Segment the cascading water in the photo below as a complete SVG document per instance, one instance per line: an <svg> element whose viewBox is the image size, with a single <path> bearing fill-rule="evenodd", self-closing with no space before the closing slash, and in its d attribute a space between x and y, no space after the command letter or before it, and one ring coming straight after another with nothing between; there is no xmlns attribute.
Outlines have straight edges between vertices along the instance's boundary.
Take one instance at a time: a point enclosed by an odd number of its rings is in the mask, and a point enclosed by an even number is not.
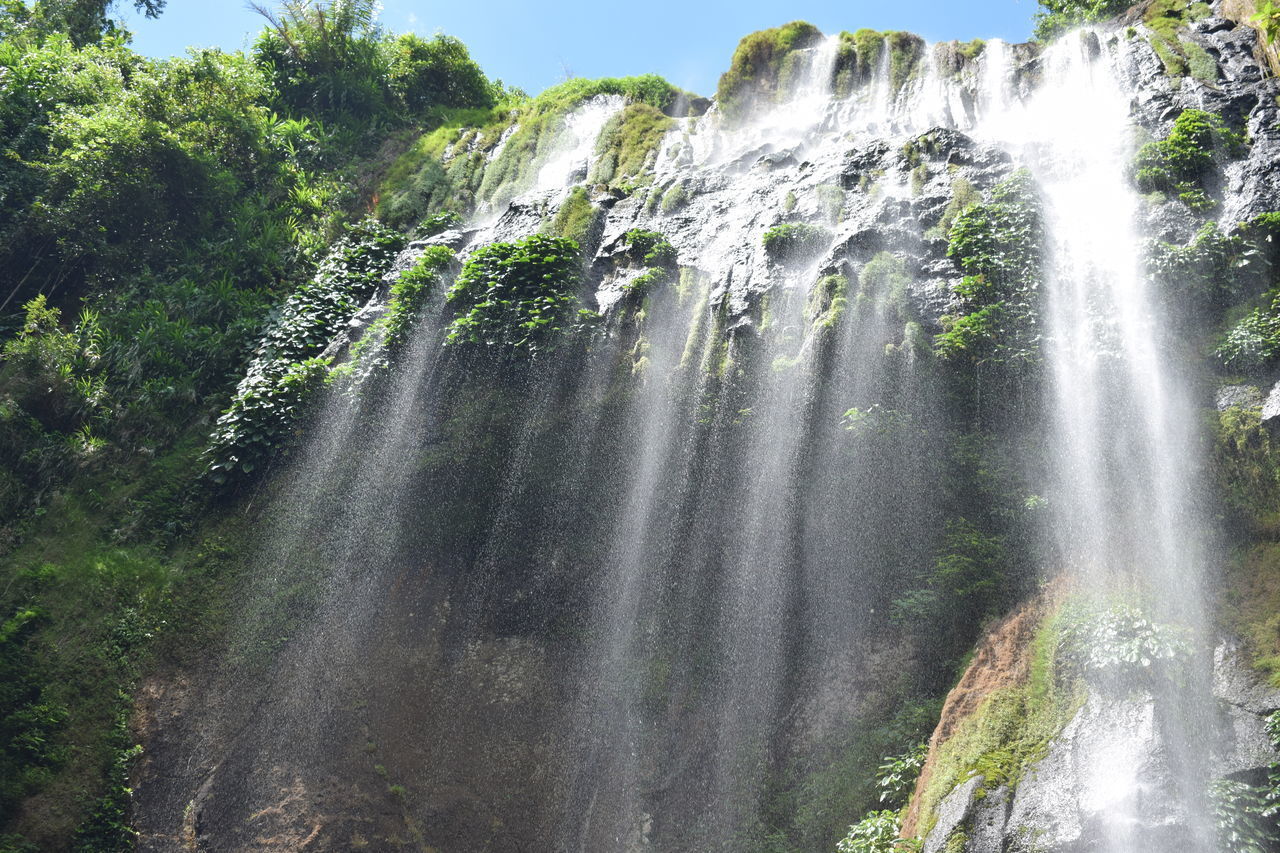
<svg viewBox="0 0 1280 853"><path fill-rule="evenodd" d="M1197 435L1184 356L1166 335L1165 308L1139 268L1138 200L1126 177L1134 137L1124 68L1140 48L1105 32L1082 32L1047 48L1030 74L1024 49L992 40L977 60L950 67L942 46L922 45L913 75L901 81L887 47L858 83L837 95L841 41L830 37L798 53L777 97L735 122L719 112L676 120L656 154L650 188L604 199L589 273L606 320L585 346L542 353L530 363L498 362L440 346L449 311L438 294L391 376L367 397L334 396L264 513L271 520L255 597L278 603L306 578L319 579L319 598L274 667L277 676L197 795L238 823L240 841L270 836L279 814L331 814L383 796L378 818L324 824L335 845L374 834L441 849L737 851L787 830L796 849L823 849L853 819L838 796L825 800L823 767L879 747L871 732L908 726L885 707L916 690L945 691L955 673L923 662L913 687L898 687L898 659L921 653L902 613L930 612L954 643L971 644L978 620L927 607L937 580L919 580L955 537L1006 547L988 530L1047 502L1050 521L1020 522L1025 542L1007 544L1029 578L1068 572L1098 605L1133 599L1197 637L1205 630L1203 574L1213 554L1209 522L1198 506ZM1026 398L955 404L953 379L931 351L931 333L949 324L959 270L944 252L963 188L977 196L1025 168L1041 200L1046 238L1037 335L1045 382ZM1152 790L1127 729L1109 731L1103 715L1083 752L1078 809L1102 828L1091 850L1158 850L1134 812L1161 797L1184 850L1214 850L1204 803L1206 748L1196 743L1202 705L1161 692L1150 713L1178 785ZM496 187L476 223L444 238L465 257L482 243L522 238L545 224L594 164L597 138L625 102L602 95L572 110L521 185ZM620 247L636 227L667 235L682 271L660 291L638 300ZM790 259L764 247L762 233L786 220L812 224L813 245ZM993 410L1020 412L1007 443L988 449ZM261 644L272 627L248 615L241 646ZM786 808L817 814L783 827ZM802 792L800 806L778 794L786 782ZM1015 484L992 498L995 470Z"/></svg>

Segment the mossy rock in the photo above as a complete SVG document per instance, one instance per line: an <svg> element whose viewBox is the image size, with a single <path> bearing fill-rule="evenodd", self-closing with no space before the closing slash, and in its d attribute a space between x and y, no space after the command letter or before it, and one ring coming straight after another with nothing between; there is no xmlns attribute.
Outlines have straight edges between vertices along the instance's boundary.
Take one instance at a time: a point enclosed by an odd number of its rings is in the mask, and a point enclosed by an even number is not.
<svg viewBox="0 0 1280 853"><path fill-rule="evenodd" d="M815 46L824 37L820 30L808 22L794 21L783 26L752 33L741 40L732 58L729 69L721 76L717 91L717 99L725 116L732 121L740 121L748 114L753 102L774 100L783 88L787 72L794 69L787 61L793 52Z"/></svg>

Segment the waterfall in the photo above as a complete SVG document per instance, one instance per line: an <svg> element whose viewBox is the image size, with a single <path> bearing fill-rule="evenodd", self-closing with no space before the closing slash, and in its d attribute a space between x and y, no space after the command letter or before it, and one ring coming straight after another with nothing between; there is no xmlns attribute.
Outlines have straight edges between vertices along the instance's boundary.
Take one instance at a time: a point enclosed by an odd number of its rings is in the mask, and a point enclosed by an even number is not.
<svg viewBox="0 0 1280 853"><path fill-rule="evenodd" d="M362 791L385 805L372 827L442 849L738 851L768 835L787 808L819 814L796 831L813 850L854 819L835 795L818 806L779 799L784 781L818 802L826 767L876 748L879 729L928 736L918 720L887 706L945 694L956 677L905 625L920 611L967 649L988 613L920 609L939 594L928 573L957 530L1011 555L1004 608L1064 572L1100 607L1131 600L1204 640L1205 577L1216 549L1204 509L1189 357L1168 331L1167 308L1140 268L1139 201L1126 173L1134 151L1130 85L1119 70L1137 48L1102 30L1073 33L1045 50L1029 78L1015 46L992 40L957 73L933 44L894 72L887 41L865 81L842 96L833 91L841 41L831 36L802 51L778 94L735 123L719 110L674 121L656 155L651 180L602 200L591 296L606 316L583 340L521 362L440 345L450 310L439 292L404 357L369 393L333 393L289 470L263 498L264 543L239 642L248 654L274 655L266 696L239 713L255 719L205 786L237 820L241 840L268 833L273 792L294 783L324 809L339 811ZM945 253L960 194L981 198L1025 168L1043 209L1045 257L1035 335L1043 380L956 405L954 368L939 364L930 341L957 309L958 261ZM1183 850L1211 850L1197 731L1205 708L1172 692L1155 696L1155 725L1185 786L1152 792L1124 732L1091 740L1082 809L1100 817L1105 851L1145 850L1133 812L1152 797L1173 797L1190 828ZM597 138L625 104L618 95L588 99L569 113L520 186L500 186L454 239L463 261L482 243L518 239L544 227L597 158ZM680 274L646 300L631 293L618 246L635 227L666 234L679 256ZM770 253L761 236L780 222L810 224L821 246L790 260ZM303 624L276 629L271 620L296 608ZM688 201L661 204L678 185Z"/></svg>

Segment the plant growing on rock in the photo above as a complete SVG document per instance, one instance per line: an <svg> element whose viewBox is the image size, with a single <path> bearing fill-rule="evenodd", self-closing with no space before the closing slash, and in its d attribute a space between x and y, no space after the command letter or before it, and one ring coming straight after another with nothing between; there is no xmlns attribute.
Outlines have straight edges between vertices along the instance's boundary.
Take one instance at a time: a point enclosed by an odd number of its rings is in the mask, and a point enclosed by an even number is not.
<svg viewBox="0 0 1280 853"><path fill-rule="evenodd" d="M787 223L772 227L763 234L762 241L766 253L772 262L783 264L796 263L812 260L827 248L831 240L831 233L824 228L803 223Z"/></svg>
<svg viewBox="0 0 1280 853"><path fill-rule="evenodd" d="M958 309L942 318L943 332L936 337L937 354L944 359L966 359L977 365L996 363L1020 368L1038 364L1040 352L1040 282L1044 235L1040 204L1028 173L1020 171L996 187L990 202L975 204L956 217L951 230L948 252L966 275L951 290Z"/></svg>
<svg viewBox="0 0 1280 853"><path fill-rule="evenodd" d="M1145 192L1162 191L1176 194L1193 209L1204 209L1213 205L1206 195L1206 183L1218 165L1243 153L1244 141L1241 135L1227 127L1220 116L1206 111L1191 109L1182 112L1176 120L1168 136L1163 140L1148 143L1139 150L1134 163L1134 180L1139 189Z"/></svg>
<svg viewBox="0 0 1280 853"><path fill-rule="evenodd" d="M318 355L375 290L404 243L404 237L369 220L354 227L329 255L313 279L291 295L275 325L268 332L226 412L218 419L207 453L211 459L206 473L212 482L221 484L248 476L268 460L289 449L295 428L307 413L318 389L322 387L332 359Z"/></svg>
<svg viewBox="0 0 1280 853"><path fill-rule="evenodd" d="M729 69L720 78L716 97L721 110L730 120L739 120L745 117L752 102L756 99L772 100L784 90L786 78L794 60L794 52L813 46L822 38L822 32L808 22L794 21L781 27L755 32L743 38L735 50Z"/></svg>
<svg viewBox="0 0 1280 853"><path fill-rule="evenodd" d="M554 347L554 338L567 330L580 304L577 290L581 275L581 255L577 244L569 239L544 235L534 235L515 242L490 244L473 253L445 298L460 313L449 327L445 342L450 345L476 345L527 355Z"/></svg>

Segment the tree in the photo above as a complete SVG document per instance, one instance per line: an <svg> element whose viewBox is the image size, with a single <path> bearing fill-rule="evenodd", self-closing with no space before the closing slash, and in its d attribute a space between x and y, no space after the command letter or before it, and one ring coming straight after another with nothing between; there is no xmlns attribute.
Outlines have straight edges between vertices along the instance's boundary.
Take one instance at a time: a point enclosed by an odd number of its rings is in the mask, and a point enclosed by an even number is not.
<svg viewBox="0 0 1280 853"><path fill-rule="evenodd" d="M65 32L77 47L99 41L104 33L113 32L117 29L109 16L118 0L37 0L32 17L32 23L43 32ZM168 0L133 0L134 7L148 18L157 18L164 10Z"/></svg>
<svg viewBox="0 0 1280 853"><path fill-rule="evenodd" d="M255 59L268 70L285 106L298 114L319 116L329 120L365 121L379 117L388 111L390 91L385 58L382 49L383 34L376 22L377 8L376 0L285 0L276 12L258 3L250 4L270 25L254 46Z"/></svg>
<svg viewBox="0 0 1280 853"><path fill-rule="evenodd" d="M1049 40L1066 30L1089 22L1102 20L1119 14L1127 9L1133 0L1037 0L1041 9L1036 16L1035 37L1042 40Z"/></svg>

